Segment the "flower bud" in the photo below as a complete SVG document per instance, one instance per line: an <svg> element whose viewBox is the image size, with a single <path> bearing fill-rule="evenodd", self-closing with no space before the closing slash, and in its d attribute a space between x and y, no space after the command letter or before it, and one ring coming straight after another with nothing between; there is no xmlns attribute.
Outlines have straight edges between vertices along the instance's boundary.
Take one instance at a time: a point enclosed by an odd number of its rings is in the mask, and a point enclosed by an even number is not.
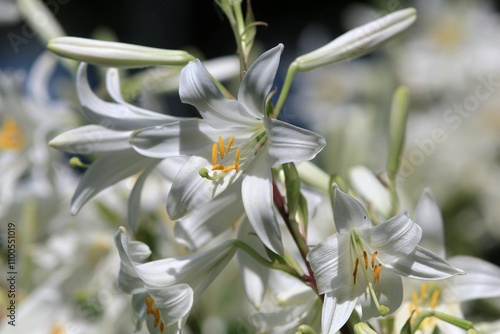
<svg viewBox="0 0 500 334"><path fill-rule="evenodd" d="M170 66L185 66L189 61L194 60L194 57L185 51L160 49L116 42L101 41L97 40L74 37L60 37L49 40L47 48L51 51L63 57L69 58L101 66L128 68L165 65Z"/></svg>
<svg viewBox="0 0 500 334"><path fill-rule="evenodd" d="M340 62L356 58L365 54L373 50L391 38L408 28L416 19L416 10L412 8L408 8L390 14L347 32L326 45L307 54L299 57L294 61L297 71L308 71L321 66Z"/></svg>

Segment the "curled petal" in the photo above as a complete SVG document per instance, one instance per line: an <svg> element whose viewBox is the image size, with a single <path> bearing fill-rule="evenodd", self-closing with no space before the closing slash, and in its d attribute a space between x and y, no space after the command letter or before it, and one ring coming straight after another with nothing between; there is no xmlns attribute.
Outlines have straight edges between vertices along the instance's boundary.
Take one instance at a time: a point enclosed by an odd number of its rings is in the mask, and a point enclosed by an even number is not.
<svg viewBox="0 0 500 334"><path fill-rule="evenodd" d="M456 268L437 255L422 247L417 246L413 252L407 256L399 258L398 260L386 266L401 276L416 279L430 280L445 279L460 274L466 274L463 270Z"/></svg>
<svg viewBox="0 0 500 334"><path fill-rule="evenodd" d="M156 159L143 157L134 151L130 149L128 150L114 152L103 156L98 159L90 166L81 179L72 198L70 211L73 215L77 214L81 207L89 200L101 191L114 184L144 169L153 164L158 164Z"/></svg>
<svg viewBox="0 0 500 334"><path fill-rule="evenodd" d="M132 110L123 105L104 101L97 96L92 90L89 84L87 74L87 63L81 63L78 69L76 79L76 85L78 96L84 112L90 118L96 123L107 127L111 127L116 130L131 130L139 128L162 124L176 120L176 118L158 113L153 113L149 115L138 114Z"/></svg>
<svg viewBox="0 0 500 334"><path fill-rule="evenodd" d="M243 79L238 92L238 100L244 107L247 112L256 118L264 118L265 103L266 98L270 91L279 65L280 57L284 47L281 43L279 45L262 54L251 66Z"/></svg>
<svg viewBox="0 0 500 334"><path fill-rule="evenodd" d="M334 192L334 222L337 229L340 232L344 230L349 231L356 228L370 228L372 225L369 217L360 202L335 187Z"/></svg>
<svg viewBox="0 0 500 334"><path fill-rule="evenodd" d="M379 260L383 263L389 263L400 257L410 254L418 244L421 238L421 228L411 220L406 212L404 212L383 223L368 229L364 229L357 232L370 246L374 251L379 250Z"/></svg>
<svg viewBox="0 0 500 334"><path fill-rule="evenodd" d="M146 289L149 294L154 300L154 302L159 311L162 320L165 324L165 326L169 326L179 322L188 315L193 305L194 293L190 286L186 284L178 284L160 288L148 288Z"/></svg>
<svg viewBox="0 0 500 334"><path fill-rule="evenodd" d="M255 122L254 118L240 108L237 101L226 98L214 82L212 78L199 59L191 62L182 70L180 78L179 94L182 102L193 105L198 110L205 121L215 128L222 128L234 126L234 124L238 124L242 126L252 126Z"/></svg>
<svg viewBox="0 0 500 334"><path fill-rule="evenodd" d="M268 151L269 155L270 163L273 167L289 162L299 162L311 160L321 151L326 144L325 138L311 131L303 129L275 119L266 118L264 122L268 136L269 147Z"/></svg>

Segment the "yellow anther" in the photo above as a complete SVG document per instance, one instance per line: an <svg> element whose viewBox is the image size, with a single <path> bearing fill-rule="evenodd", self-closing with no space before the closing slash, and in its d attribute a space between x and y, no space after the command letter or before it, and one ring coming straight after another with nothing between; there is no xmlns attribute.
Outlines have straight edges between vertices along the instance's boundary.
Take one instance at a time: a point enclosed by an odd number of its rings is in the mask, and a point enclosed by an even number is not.
<svg viewBox="0 0 500 334"><path fill-rule="evenodd" d="M240 151L238 148L235 153L235 164L234 164L236 172L239 172L239 163L240 155ZM232 138L234 138L233 136Z"/></svg>
<svg viewBox="0 0 500 334"><path fill-rule="evenodd" d="M368 255L366 251L363 251L364 265L366 271L368 268Z"/></svg>
<svg viewBox="0 0 500 334"><path fill-rule="evenodd" d="M231 165L226 167L221 171L224 173L226 173L234 169L236 169L236 166L235 165Z"/></svg>
<svg viewBox="0 0 500 334"><path fill-rule="evenodd" d="M235 137L233 136L231 136L228 142L225 152L226 156L228 154L231 147L234 141Z"/></svg>
<svg viewBox="0 0 500 334"><path fill-rule="evenodd" d="M380 265L379 263L376 267L375 265L374 272L374 283L377 283L380 279L380 275L382 267L381 263Z"/></svg>
<svg viewBox="0 0 500 334"><path fill-rule="evenodd" d="M440 295L440 291L439 290L435 290L432 295L430 305L430 307L434 309L437 305L438 299Z"/></svg>
<svg viewBox="0 0 500 334"><path fill-rule="evenodd" d="M159 310L155 305L154 307L154 299L150 297L146 297L145 300L147 308L147 314L149 315L153 315L154 319L154 321L153 326L156 327L160 326L160 331L162 334L165 328L165 324L161 317Z"/></svg>
<svg viewBox="0 0 500 334"><path fill-rule="evenodd" d="M8 150L7 149L17 150L21 149L24 145L24 140L23 133L21 129L17 124L13 118L9 116L6 116L3 121L3 124L0 130L0 149Z"/></svg>
<svg viewBox="0 0 500 334"><path fill-rule="evenodd" d="M147 313L149 314L153 313L152 312L154 302L153 298L149 297L146 297L145 300L147 308Z"/></svg>
<svg viewBox="0 0 500 334"><path fill-rule="evenodd" d="M412 291L412 300L415 307L416 308L418 307L419 303L419 301L418 296L416 291Z"/></svg>
<svg viewBox="0 0 500 334"><path fill-rule="evenodd" d="M355 266L352 276L353 274L353 280L355 286L356 284L356 279L358 267L359 262L359 258L356 258L355 265Z"/></svg>
<svg viewBox="0 0 500 334"><path fill-rule="evenodd" d="M374 268L375 266L375 261L378 253L377 251L373 253L371 259L371 267Z"/></svg>
<svg viewBox="0 0 500 334"><path fill-rule="evenodd" d="M426 293L428 288L428 284L427 283L423 283L421 286L420 297L421 302L423 303L425 301L426 297Z"/></svg>
<svg viewBox="0 0 500 334"><path fill-rule="evenodd" d="M217 160L218 148L216 143L214 143L212 147L212 163L214 166L217 162Z"/></svg>
<svg viewBox="0 0 500 334"><path fill-rule="evenodd" d="M240 150L236 148L235 155L234 164L226 166L222 163L218 163L218 157L220 154L221 160L228 155L236 137L232 136L228 139L227 147L224 143L222 136L218 136L217 142L212 145L212 150L211 154L212 162L212 171L222 171L219 173L212 175L209 174L208 169L204 168L200 168L199 172L200 176L209 180L215 181L223 177L232 170L239 172L240 168L239 162L240 156Z"/></svg>
<svg viewBox="0 0 500 334"><path fill-rule="evenodd" d="M221 157L221 159L223 159L225 155L224 141L223 140L221 136L218 137L219 149L219 153Z"/></svg>
<svg viewBox="0 0 500 334"><path fill-rule="evenodd" d="M213 171L218 170L224 170L225 167L223 165L219 164L215 164L212 168Z"/></svg>

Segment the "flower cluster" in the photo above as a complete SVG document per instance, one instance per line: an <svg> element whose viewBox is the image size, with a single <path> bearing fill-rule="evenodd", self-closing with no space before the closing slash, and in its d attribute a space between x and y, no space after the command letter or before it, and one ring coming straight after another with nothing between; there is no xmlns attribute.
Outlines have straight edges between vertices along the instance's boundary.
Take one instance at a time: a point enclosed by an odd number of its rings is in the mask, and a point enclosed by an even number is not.
<svg viewBox="0 0 500 334"><path fill-rule="evenodd" d="M190 318L206 290L230 271L230 281L224 289L234 295L233 279L238 276L245 295L256 311L248 317L248 325L261 333L444 333L475 332L492 325L469 322L460 306L466 301L500 296L500 267L471 256L446 256L441 210L429 189L424 190L413 213L400 184L408 115L410 90L401 86L394 91L388 123L388 152L384 171L377 176L364 166L356 166L345 176L326 173L313 162L326 146L329 136L289 123L281 116L295 75L363 56L407 29L416 21L416 9L402 9L351 30L323 46L296 58L290 63L281 87L276 79L285 48L281 43L253 58L252 49L258 26L266 24L256 21L249 1L245 11L240 0L216 0L235 36L238 62L233 57L204 61L183 50L168 50L65 36L57 26L40 35L49 36L47 49L64 58L68 69L78 60L74 76L78 101L87 122L68 131L48 117L42 128L62 130L50 140L49 145L65 154L70 164L82 173L69 204L71 214L98 220L89 203L98 203L95 207L114 229L115 257L110 260L115 262L119 289L131 296L130 311L135 318L134 330L152 333L180 333L190 330ZM29 135L45 138L46 134L24 128L25 124L0 110L0 150L10 153L0 158L0 166L10 155L20 159L28 144L39 145ZM142 85L154 74L156 92L176 93L183 104L194 107L197 116L189 117L150 107L157 105ZM58 284L45 286L31 301L33 306L47 302L46 294L63 285L64 271L57 271ZM6 195L21 178L21 174L0 185L1 215ZM94 87L88 76L93 67L104 68L101 87ZM121 204L124 195L118 184L126 184L127 207L108 203L116 196ZM238 78L240 84L234 93L224 83ZM39 170L26 161L26 170L34 175ZM128 73L127 68L150 67L145 71ZM238 270L231 273L233 257L237 259ZM109 227L102 231L110 242ZM0 180L9 179L9 174L3 173ZM50 323L53 333L60 327ZM320 129L331 126L326 121Z"/></svg>

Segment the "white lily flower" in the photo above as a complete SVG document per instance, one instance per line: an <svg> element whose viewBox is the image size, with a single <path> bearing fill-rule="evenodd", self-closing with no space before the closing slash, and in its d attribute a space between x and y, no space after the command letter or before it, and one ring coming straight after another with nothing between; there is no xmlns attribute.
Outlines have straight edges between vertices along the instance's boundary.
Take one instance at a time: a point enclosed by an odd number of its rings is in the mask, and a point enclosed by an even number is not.
<svg viewBox="0 0 500 334"><path fill-rule="evenodd" d="M227 241L209 250L197 254L142 263L151 253L148 246L140 242L129 242L124 228L120 228L115 235L115 243L121 258L121 265L119 277L119 283L124 291L134 295L134 307L139 315L143 316L139 321L140 323L145 317L149 327L162 332L175 324L174 328L182 329L193 304L197 301L200 296L228 263L236 252L236 248L232 240Z"/></svg>
<svg viewBox="0 0 500 334"><path fill-rule="evenodd" d="M456 256L446 260L452 265L459 267L468 274L453 277L443 280L418 284L414 281L405 281L405 287L409 289L408 299L398 311L395 316L395 332L399 333L403 326L410 317L414 318L423 311L429 309L434 310L463 319L463 314L460 307L460 303L471 300L489 298L500 297L500 268L484 260L468 256ZM441 256L445 256L443 224L440 209L429 189L425 189L418 202L415 212L415 222L421 226L423 233L420 245L424 245ZM443 321L433 318L426 318L419 327L419 333L433 333L437 326L442 333L465 333L463 330Z"/></svg>
<svg viewBox="0 0 500 334"><path fill-rule="evenodd" d="M323 333L335 333L345 324L357 302L361 305L363 320L393 312L401 305L403 295L402 277L422 279L440 279L447 278L463 272L455 268L433 253L418 245L422 233L420 227L411 220L405 212L374 227L365 210L358 201L335 188L334 201L334 221L338 232L326 239L310 251L308 259L314 272L319 294L325 294L322 319Z"/></svg>
<svg viewBox="0 0 500 334"><path fill-rule="evenodd" d="M238 92L238 100L229 99L224 96L199 60L190 63L181 72L179 93L182 101L195 106L203 117L202 121L184 121L137 131L132 135L131 142L138 152L147 156L159 158L180 155L192 156L176 177L168 198L167 211L172 219L177 220L189 215L213 200L241 177L241 190L244 207L250 222L258 235L267 247L277 253L283 253L283 247L277 221L273 210L272 181L271 168L284 163L311 160L325 145L324 138L310 131L299 128L278 120L266 117L265 112L266 99L274 80L283 46L279 45L263 54L249 69L242 82Z"/></svg>
<svg viewBox="0 0 500 334"><path fill-rule="evenodd" d="M62 133L50 141L51 146L65 152L77 154L98 154L102 155L92 163L80 181L72 199L70 212L75 215L85 203L101 191L126 178L142 171L141 176L133 189L131 198L140 196L144 180L162 160L145 157L134 151L129 143L129 137L133 130L154 125L163 124L181 119L179 118L147 110L127 103L121 94L119 74L116 68L108 69L106 79L107 90L115 103L103 101L92 90L87 79L87 64L82 63L78 70L76 79L78 96L84 112L86 116L99 125L93 124L84 126ZM129 215L134 218L137 214L137 201L131 201L129 208ZM134 222L130 219L130 223L134 227Z"/></svg>

